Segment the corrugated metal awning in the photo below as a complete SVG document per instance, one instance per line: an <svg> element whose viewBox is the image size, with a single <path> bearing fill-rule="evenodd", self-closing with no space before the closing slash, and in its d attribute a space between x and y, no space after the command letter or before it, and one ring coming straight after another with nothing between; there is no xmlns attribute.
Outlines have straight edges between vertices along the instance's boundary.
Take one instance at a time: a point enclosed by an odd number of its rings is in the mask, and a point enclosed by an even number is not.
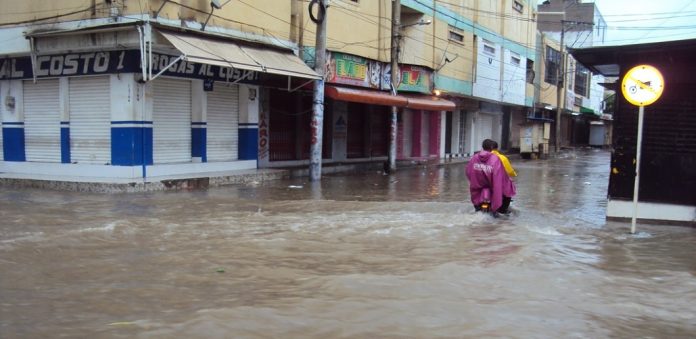
<svg viewBox="0 0 696 339"><path fill-rule="evenodd" d="M260 47L246 46L230 41L226 41L197 36L187 35L168 31L158 30L173 46L183 54L183 59L187 61L260 72L310 79L318 79L322 78L294 54L271 49L265 49Z"/></svg>
<svg viewBox="0 0 696 339"><path fill-rule="evenodd" d="M456 104L451 101L435 97L428 96L414 97L416 96L392 95L387 92L376 91L334 86L326 86L325 91L326 96L337 100L370 104L401 107L419 110L440 111L451 111L456 108Z"/></svg>

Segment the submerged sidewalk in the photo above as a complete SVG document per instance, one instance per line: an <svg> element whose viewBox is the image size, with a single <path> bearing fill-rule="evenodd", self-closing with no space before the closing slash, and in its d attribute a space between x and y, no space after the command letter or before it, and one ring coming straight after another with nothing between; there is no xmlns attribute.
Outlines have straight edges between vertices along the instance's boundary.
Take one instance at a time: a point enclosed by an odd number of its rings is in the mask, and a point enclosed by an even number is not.
<svg viewBox="0 0 696 339"><path fill-rule="evenodd" d="M142 179L48 175L34 176L24 174L6 173L0 173L0 187L23 188L33 188L83 192L106 193L127 193L174 190L205 189L211 187L240 184L258 183L264 181L285 179L308 176L308 165L284 168L269 168L225 171L199 174L187 174L168 176L155 176ZM384 165L382 161L365 161L367 162L326 164L322 165L322 175L342 173L356 173L375 170L384 171ZM446 158L444 159L405 160L397 160L397 170L401 169L425 166L440 166L466 162L469 158Z"/></svg>

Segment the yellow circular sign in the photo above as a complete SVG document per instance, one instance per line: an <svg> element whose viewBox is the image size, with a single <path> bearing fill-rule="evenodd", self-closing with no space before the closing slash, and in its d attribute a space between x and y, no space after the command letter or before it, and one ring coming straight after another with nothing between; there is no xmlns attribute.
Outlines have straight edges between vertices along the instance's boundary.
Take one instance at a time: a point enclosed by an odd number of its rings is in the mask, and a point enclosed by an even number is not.
<svg viewBox="0 0 696 339"><path fill-rule="evenodd" d="M624 77L622 81L621 88L623 94L627 101L637 106L646 106L655 102L661 95L664 89L664 80L661 74L655 67L648 65L639 65L629 70Z"/></svg>

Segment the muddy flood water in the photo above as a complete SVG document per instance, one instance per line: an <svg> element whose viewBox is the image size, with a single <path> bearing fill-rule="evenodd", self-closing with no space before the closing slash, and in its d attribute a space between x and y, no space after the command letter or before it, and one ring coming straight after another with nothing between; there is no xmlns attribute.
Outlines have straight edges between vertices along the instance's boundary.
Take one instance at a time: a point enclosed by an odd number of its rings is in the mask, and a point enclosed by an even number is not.
<svg viewBox="0 0 696 339"><path fill-rule="evenodd" d="M590 149L543 161L512 159L519 174L513 216L497 219L474 212L468 201L468 187L463 164L402 170L390 177L377 172L324 176L320 185L312 185L304 178L193 191L111 195L3 188L0 192L0 338L600 338L693 338L696 334L696 228L638 224L638 234L629 235L630 223L604 221L610 153Z"/></svg>

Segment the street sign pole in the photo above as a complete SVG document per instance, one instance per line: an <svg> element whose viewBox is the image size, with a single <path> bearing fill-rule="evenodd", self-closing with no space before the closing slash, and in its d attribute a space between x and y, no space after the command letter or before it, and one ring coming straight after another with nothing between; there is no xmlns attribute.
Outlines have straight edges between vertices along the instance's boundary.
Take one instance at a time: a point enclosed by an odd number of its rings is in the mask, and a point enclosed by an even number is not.
<svg viewBox="0 0 696 339"><path fill-rule="evenodd" d="M636 148L635 171L633 197L633 210L630 233L635 235L636 224L638 213L638 202L642 141L643 126L644 118L644 107L653 103L660 97L664 89L664 80L661 73L655 67L648 65L640 65L628 70L624 76L621 84L621 88L624 98L630 103L639 107Z"/></svg>
<svg viewBox="0 0 696 339"><path fill-rule="evenodd" d="M639 106L638 122L637 139L636 163L635 166L634 190L633 197L633 213L631 225L631 234L635 234L637 216L638 208L638 200L640 172L641 154L642 142L642 138L644 115L644 106Z"/></svg>

